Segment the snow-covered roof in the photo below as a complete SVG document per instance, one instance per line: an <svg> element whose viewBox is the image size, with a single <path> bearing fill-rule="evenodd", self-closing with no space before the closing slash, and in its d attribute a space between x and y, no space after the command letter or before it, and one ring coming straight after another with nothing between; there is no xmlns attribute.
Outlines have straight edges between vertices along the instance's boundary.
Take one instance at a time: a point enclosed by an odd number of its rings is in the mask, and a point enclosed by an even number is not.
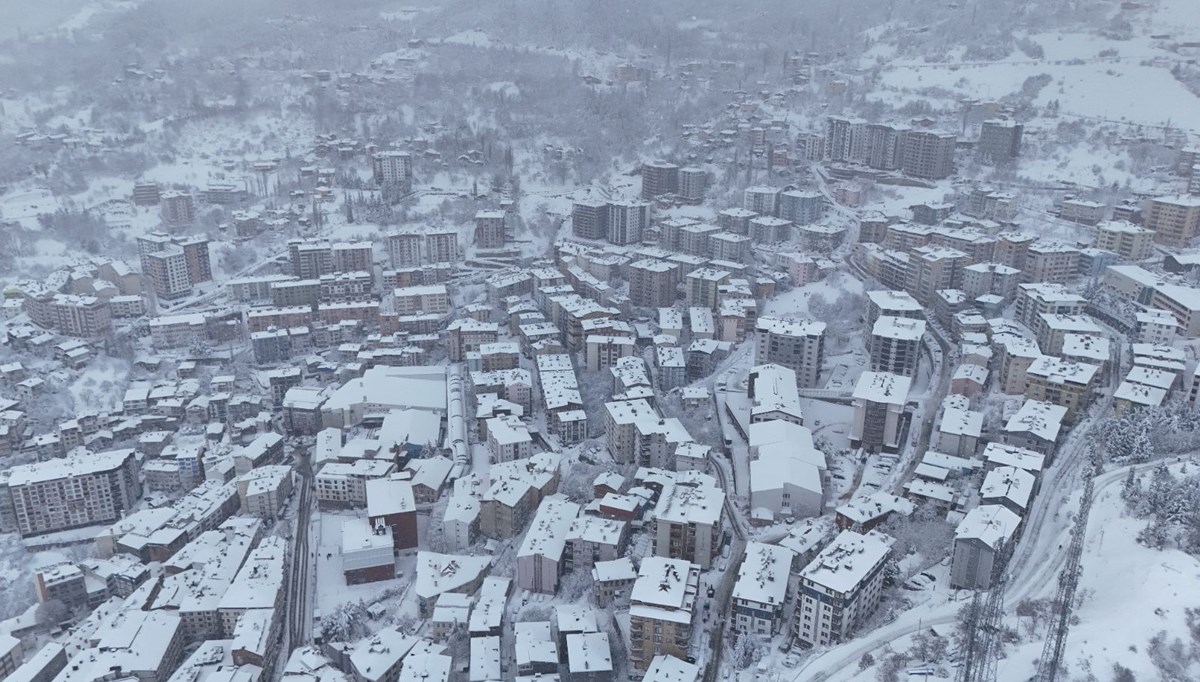
<svg viewBox="0 0 1200 682"><path fill-rule="evenodd" d="M691 621L699 588L699 566L685 560L656 556L643 558L637 579L632 587L630 615L686 623Z"/></svg>
<svg viewBox="0 0 1200 682"><path fill-rule="evenodd" d="M1009 466L1002 466L994 469L987 474L980 489L981 498L985 500L1008 499L1023 509L1027 508L1036 482L1036 476L1028 471Z"/></svg>
<svg viewBox="0 0 1200 682"><path fill-rule="evenodd" d="M1013 467L1032 472L1039 472L1043 469L1045 457L1039 453L1027 449L992 441L988 443L983 452L982 456L985 461L991 464Z"/></svg>
<svg viewBox="0 0 1200 682"><path fill-rule="evenodd" d="M1021 517L1006 507L999 505L981 505L968 512L956 528L955 533L956 540L978 540L995 550L1001 542L1006 542L1012 538L1020 524Z"/></svg>
<svg viewBox="0 0 1200 682"><path fill-rule="evenodd" d="M1026 433L1046 441L1052 442L1057 440L1063 421L1069 409L1065 407L1042 401L1032 400L1026 400L1018 411L1007 422L1004 430L1008 433Z"/></svg>
<svg viewBox="0 0 1200 682"><path fill-rule="evenodd" d="M1175 383L1176 376L1169 372L1144 366L1134 365L1125 377L1126 382L1134 383L1169 391Z"/></svg>
<svg viewBox="0 0 1200 682"><path fill-rule="evenodd" d="M864 534L844 529L832 543L819 553L800 573L802 580L809 581L838 593L850 593L878 569L886 559L890 551L891 540L885 535L874 531Z"/></svg>
<svg viewBox="0 0 1200 682"><path fill-rule="evenodd" d="M820 336L824 334L826 327L826 323L812 320L789 320L772 317L759 317L756 323L756 331L793 337Z"/></svg>
<svg viewBox="0 0 1200 682"><path fill-rule="evenodd" d="M971 436L978 438L982 433L984 415L980 412L947 407L943 412L942 418L939 428L939 432L955 435Z"/></svg>
<svg viewBox="0 0 1200 682"><path fill-rule="evenodd" d="M423 599L430 599L443 593L458 590L478 579L491 567L491 556L481 556L451 555L425 551L420 551L417 556L416 580L414 586L417 596Z"/></svg>
<svg viewBox="0 0 1200 682"><path fill-rule="evenodd" d="M913 381L910 377L884 372L864 371L856 385L852 397L872 402L899 405L904 405L906 401Z"/></svg>
<svg viewBox="0 0 1200 682"><path fill-rule="evenodd" d="M661 654L655 656L643 677L641 682L699 682L701 678L701 667L696 664L690 663L669 655Z"/></svg>
<svg viewBox="0 0 1200 682"><path fill-rule="evenodd" d="M919 341L925 333L926 325L926 320L882 315L876 321L873 326L872 335L878 337L894 339L904 341Z"/></svg>
<svg viewBox="0 0 1200 682"><path fill-rule="evenodd" d="M1136 405L1151 407L1161 406L1166 399L1167 391L1163 389L1126 380L1119 385L1113 396L1114 400L1123 400Z"/></svg>
<svg viewBox="0 0 1200 682"><path fill-rule="evenodd" d="M638 574L630 557L620 557L620 558L608 561L598 561L593 564L592 577L594 582L601 583L618 581L635 580Z"/></svg>
<svg viewBox="0 0 1200 682"><path fill-rule="evenodd" d="M771 608L783 604L786 596L792 560L794 556L793 551L782 546L766 544L758 542L750 542L746 544L745 555L739 567L737 579L734 585L732 595L733 599L767 605Z"/></svg>
<svg viewBox="0 0 1200 682"><path fill-rule="evenodd" d="M557 560L561 558L571 530L580 512L580 505L572 502L563 495L551 495L542 500L517 553L517 557L542 556Z"/></svg>
<svg viewBox="0 0 1200 682"><path fill-rule="evenodd" d="M369 479L365 483L368 517L378 517L415 511L415 505L411 481L394 475L386 478Z"/></svg>
<svg viewBox="0 0 1200 682"><path fill-rule="evenodd" d="M1049 356L1043 356L1033 361L1027 370L1027 376L1038 377L1050 383L1059 384L1073 384L1085 386L1090 385L1101 369L1095 365L1067 361Z"/></svg>
<svg viewBox="0 0 1200 682"><path fill-rule="evenodd" d="M654 513L657 520L681 524L699 524L712 526L718 524L722 516L725 497L724 491L717 487L711 477L695 477L685 480L677 480L662 491Z"/></svg>
<svg viewBox="0 0 1200 682"><path fill-rule="evenodd" d="M607 633L603 632L587 632L568 635L566 639L568 654L567 666L572 676L599 673L611 672L613 669L612 652Z"/></svg>
<svg viewBox="0 0 1200 682"><path fill-rule="evenodd" d="M883 491L876 491L867 495L857 495L845 504L837 508L837 513L856 523L865 523L894 512L909 516L915 509L913 502Z"/></svg>

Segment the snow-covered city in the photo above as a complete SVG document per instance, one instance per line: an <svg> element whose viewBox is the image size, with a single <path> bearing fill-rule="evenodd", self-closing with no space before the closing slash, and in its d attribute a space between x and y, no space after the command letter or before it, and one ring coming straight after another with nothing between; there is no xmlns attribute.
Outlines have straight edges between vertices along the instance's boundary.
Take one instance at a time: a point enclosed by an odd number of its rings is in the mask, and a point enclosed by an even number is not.
<svg viewBox="0 0 1200 682"><path fill-rule="evenodd" d="M1194 0L725 1L392 0L11 0L0 7L0 680L27 682L1177 682L1200 679L1200 9Z"/></svg>

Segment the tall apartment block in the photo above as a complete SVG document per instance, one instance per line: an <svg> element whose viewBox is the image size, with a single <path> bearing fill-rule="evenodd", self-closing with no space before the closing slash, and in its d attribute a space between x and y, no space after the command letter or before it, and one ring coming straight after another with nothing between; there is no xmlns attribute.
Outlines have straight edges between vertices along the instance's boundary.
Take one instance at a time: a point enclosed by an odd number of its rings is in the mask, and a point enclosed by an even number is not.
<svg viewBox="0 0 1200 682"><path fill-rule="evenodd" d="M406 193L411 191L412 183L412 155L406 152L394 151L384 151L375 154L372 158L372 166L374 181L380 185L398 185L402 187L402 191Z"/></svg>
<svg viewBox="0 0 1200 682"><path fill-rule="evenodd" d="M795 372L799 386L808 388L817 386L823 361L825 323L811 320L796 321L770 317L760 317L756 323L756 348L755 365L772 363L787 367Z"/></svg>
<svg viewBox="0 0 1200 682"><path fill-rule="evenodd" d="M80 455L12 467L7 486L16 512L18 532L25 537L116 521L129 511L140 498L142 491L138 475L138 460L132 448L96 453L88 452Z"/></svg>
<svg viewBox="0 0 1200 682"><path fill-rule="evenodd" d="M662 162L648 162L642 164L641 172L642 178L642 197L648 199L677 193L679 189L680 174L678 165Z"/></svg>
<svg viewBox="0 0 1200 682"><path fill-rule="evenodd" d="M797 635L802 641L814 646L828 646L844 641L879 605L885 564L890 553L890 542L886 536L873 531L865 535L845 530L810 563L800 573L800 601L796 612Z"/></svg>
<svg viewBox="0 0 1200 682"><path fill-rule="evenodd" d="M676 196L681 202L692 204L698 204L703 201L707 184L707 175L703 169L695 167L686 167L679 170L679 188Z"/></svg>
<svg viewBox="0 0 1200 682"><path fill-rule="evenodd" d="M200 237L177 239L161 233L153 233L138 237L139 257L144 279L144 286L148 286L158 297L169 300L183 297L190 293L194 284L212 280L212 274L208 239Z"/></svg>
<svg viewBox="0 0 1200 682"><path fill-rule="evenodd" d="M160 194L160 209L162 221L172 226L189 225L194 221L195 217L194 203L192 195L177 191L170 191Z"/></svg>
<svg viewBox="0 0 1200 682"><path fill-rule="evenodd" d="M913 177L927 179L943 179L954 173L954 158L957 139L953 133L930 131L910 131L906 136L902 168L905 174Z"/></svg>
<svg viewBox="0 0 1200 682"><path fill-rule="evenodd" d="M1179 195L1150 198L1146 203L1143 220L1145 227L1155 232L1155 241L1169 246L1182 247L1200 232L1200 196Z"/></svg>
<svg viewBox="0 0 1200 682"><path fill-rule="evenodd" d="M1023 126L1011 120L989 120L982 124L980 136L976 149L976 156L982 163L1001 165L1012 161L1019 156L1021 141L1023 133Z"/></svg>
<svg viewBox="0 0 1200 682"><path fill-rule="evenodd" d="M476 248L489 249L503 248L505 241L505 212L498 210L484 210L476 212L475 219L475 229L474 236Z"/></svg>
<svg viewBox="0 0 1200 682"><path fill-rule="evenodd" d="M651 211L650 204L644 201L621 201L608 203L607 226L607 233L608 241L614 244L621 245L640 243L645 233L649 228Z"/></svg>
<svg viewBox="0 0 1200 682"><path fill-rule="evenodd" d="M591 199L585 199L574 202L572 213L572 230L574 235L579 238L598 240L607 238L608 229L608 204L603 201Z"/></svg>

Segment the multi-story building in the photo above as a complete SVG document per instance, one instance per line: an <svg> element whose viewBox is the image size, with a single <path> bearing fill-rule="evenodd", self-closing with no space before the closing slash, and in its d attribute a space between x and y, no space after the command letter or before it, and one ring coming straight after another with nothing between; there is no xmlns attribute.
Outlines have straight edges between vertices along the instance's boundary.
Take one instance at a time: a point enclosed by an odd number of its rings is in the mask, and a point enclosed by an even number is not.
<svg viewBox="0 0 1200 682"><path fill-rule="evenodd" d="M635 244L641 242L645 233L649 230L651 218L651 206L649 202L643 201L618 201L607 204L607 219L606 224L608 241L614 244L621 245Z"/></svg>
<svg viewBox="0 0 1200 682"><path fill-rule="evenodd" d="M680 170L677 165L663 162L644 162L641 167L642 183L642 197L648 199L678 193L680 184Z"/></svg>
<svg viewBox="0 0 1200 682"><path fill-rule="evenodd" d="M403 193L411 192L412 182L412 157L410 153L398 151L381 151L372 156L372 168L374 181L380 185L399 185Z"/></svg>
<svg viewBox="0 0 1200 682"><path fill-rule="evenodd" d="M8 483L16 516L18 532L24 537L116 521L141 498L142 489L138 474L139 466L135 451L130 448L97 453L84 453L63 458L12 467Z"/></svg>
<svg viewBox="0 0 1200 682"><path fill-rule="evenodd" d="M703 307L712 310L716 309L720 299L720 287L728 283L731 277L731 273L725 270L707 267L702 267L689 272L685 277L685 293L687 302L690 307Z"/></svg>
<svg viewBox="0 0 1200 682"><path fill-rule="evenodd" d="M385 237L390 263L394 269L418 267L422 264L422 243L423 235L419 231L412 229L389 234Z"/></svg>
<svg viewBox="0 0 1200 682"><path fill-rule="evenodd" d="M707 182L707 174L702 168L694 167L686 167L679 170L679 188L677 194L678 199L688 204L698 204L703 201Z"/></svg>
<svg viewBox="0 0 1200 682"><path fill-rule="evenodd" d="M998 295L1006 301L1010 301L1015 297L1018 285L1022 274L1020 270L1001 263L988 262L970 264L962 269L962 291L972 300L984 295Z"/></svg>
<svg viewBox="0 0 1200 682"><path fill-rule="evenodd" d="M403 315L428 314L441 316L450 312L450 298L446 285L441 284L398 288L394 290L394 303L396 313Z"/></svg>
<svg viewBox="0 0 1200 682"><path fill-rule="evenodd" d="M765 186L753 186L744 190L743 197L743 208L763 216L775 216L777 212L777 205L780 189L775 187Z"/></svg>
<svg viewBox="0 0 1200 682"><path fill-rule="evenodd" d="M801 641L813 646L830 646L844 641L878 606L883 582L884 567L890 553L890 538L876 531L863 534L844 529L832 543L823 550L801 571L799 590L800 598L796 613L797 635Z"/></svg>
<svg viewBox="0 0 1200 682"><path fill-rule="evenodd" d="M865 145L863 162L872 168L891 171L901 168L904 157L905 142L910 131L907 127L888 124L868 124L865 128Z"/></svg>
<svg viewBox="0 0 1200 682"><path fill-rule="evenodd" d="M875 321L870 339L871 371L886 372L908 377L915 377L920 353L921 341L925 333L926 324L924 320L898 317L882 316Z"/></svg>
<svg viewBox="0 0 1200 682"><path fill-rule="evenodd" d="M732 624L735 630L742 633L770 637L777 633L784 620L784 606L786 602L794 552L782 546L749 541L746 546L745 555L740 565L732 593Z"/></svg>
<svg viewBox="0 0 1200 682"><path fill-rule="evenodd" d="M504 211L496 210L481 210L476 213L475 220L474 240L477 247L483 249L493 249L502 248L506 241L506 215Z"/></svg>
<svg viewBox="0 0 1200 682"><path fill-rule="evenodd" d="M1107 221L1097 225L1093 247L1113 252L1126 261L1139 261L1148 258L1153 252L1154 231L1133 224L1125 221Z"/></svg>
<svg viewBox="0 0 1200 682"><path fill-rule="evenodd" d="M373 244L368 241L356 241L352 242L336 242L331 244L332 273L372 272L374 264L373 251Z"/></svg>
<svg viewBox="0 0 1200 682"><path fill-rule="evenodd" d="M861 162L865 156L867 121L860 119L853 119L837 116L830 116L826 118L824 129L824 156L832 161L847 162Z"/></svg>
<svg viewBox="0 0 1200 682"><path fill-rule="evenodd" d="M1041 401L1068 408L1063 420L1068 423L1072 423L1086 407L1100 375L1100 368L1095 365L1064 361L1046 355L1033 362L1026 371L1025 395L1027 399Z"/></svg>
<svg viewBox="0 0 1200 682"><path fill-rule="evenodd" d="M577 237L596 240L605 239L608 233L608 223L609 211L607 203L600 200L585 199L576 201L573 205L572 216L572 232Z"/></svg>
<svg viewBox="0 0 1200 682"><path fill-rule="evenodd" d="M177 240L159 232L138 237L138 248L144 280L155 294L164 299L178 298L188 294L194 284L212 280L208 239L197 237Z"/></svg>
<svg viewBox="0 0 1200 682"><path fill-rule="evenodd" d="M677 297L677 289L679 265L669 261L647 258L630 263L628 267L630 288L629 293L630 303L636 306L659 308L673 305Z"/></svg>
<svg viewBox="0 0 1200 682"><path fill-rule="evenodd" d="M969 511L955 530L952 562L949 582L953 588L962 589L985 590L990 588L998 555L1002 553L1005 547L1014 537L1020 525L1021 516L1001 505L982 505Z"/></svg>
<svg viewBox="0 0 1200 682"><path fill-rule="evenodd" d="M863 372L853 392L854 418L850 440L852 445L873 452L884 450L895 452L899 448L902 434L902 419L912 382L911 378L888 373L870 371Z"/></svg>
<svg viewBox="0 0 1200 682"><path fill-rule="evenodd" d="M983 163L997 165L1002 165L1010 162L1019 157L1023 126L1010 119L984 121L981 127L980 137L976 147L976 157Z"/></svg>
<svg viewBox="0 0 1200 682"><path fill-rule="evenodd" d="M1107 207L1104 203L1074 198L1067 198L1060 203L1058 209L1058 215L1060 219L1070 222L1088 225L1096 225L1104 219Z"/></svg>
<svg viewBox="0 0 1200 682"><path fill-rule="evenodd" d="M934 303L936 292L940 290L956 288L961 280L962 268L969 264L970 259L968 255L956 249L940 246L930 245L913 249L910 260L910 264L906 289L918 300L928 305Z"/></svg>
<svg viewBox="0 0 1200 682"><path fill-rule="evenodd" d="M580 510L580 505L570 501L563 495L556 494L546 498L539 507L516 554L516 586L521 589L544 594L556 594L559 584L559 579L565 572L565 551L570 529Z"/></svg>
<svg viewBox="0 0 1200 682"><path fill-rule="evenodd" d="M825 205L825 196L817 190L788 190L780 193L779 198L779 218L789 221L794 224L799 225L811 224L819 220L824 213Z"/></svg>
<svg viewBox="0 0 1200 682"><path fill-rule="evenodd" d="M817 387L820 372L823 364L825 323L810 320L794 321L771 317L759 317L756 322L756 346L755 365L774 363L793 370L801 387Z"/></svg>
<svg viewBox="0 0 1200 682"><path fill-rule="evenodd" d="M430 264L439 263L452 263L457 261L459 253L458 246L458 232L451 229L429 229L424 234L425 262Z"/></svg>
<svg viewBox="0 0 1200 682"><path fill-rule="evenodd" d="M167 191L160 194L160 212L163 222L175 226L189 225L195 220L195 211L193 197L189 194L177 191Z"/></svg>
<svg viewBox="0 0 1200 682"><path fill-rule="evenodd" d="M1182 247L1200 232L1200 196L1184 195L1153 197L1146 202L1144 212L1143 225L1154 232L1155 241L1169 246Z"/></svg>
<svg viewBox="0 0 1200 682"><path fill-rule="evenodd" d="M701 567L687 561L654 556L643 559L630 596L630 662L636 671L645 672L657 655L670 655L684 660L690 656L689 647L699 588Z"/></svg>
<svg viewBox="0 0 1200 682"><path fill-rule="evenodd" d="M709 568L719 552L725 495L713 478L698 472L680 472L674 482L664 486L654 510L655 537L654 556L684 559L703 568Z"/></svg>
<svg viewBox="0 0 1200 682"><path fill-rule="evenodd" d="M1050 314L1076 315L1083 312L1086 302L1084 298L1068 291L1060 285L1038 282L1018 284L1014 319L1030 329L1036 329L1041 315Z"/></svg>
<svg viewBox="0 0 1200 682"><path fill-rule="evenodd" d="M1031 282L1065 283L1077 275L1080 253L1078 248L1064 243L1039 241L1031 245L1027 252L1024 270Z"/></svg>
<svg viewBox="0 0 1200 682"><path fill-rule="evenodd" d="M957 138L952 133L914 130L908 132L905 137L902 170L906 175L927 179L942 179L950 176L954 171L954 157Z"/></svg>

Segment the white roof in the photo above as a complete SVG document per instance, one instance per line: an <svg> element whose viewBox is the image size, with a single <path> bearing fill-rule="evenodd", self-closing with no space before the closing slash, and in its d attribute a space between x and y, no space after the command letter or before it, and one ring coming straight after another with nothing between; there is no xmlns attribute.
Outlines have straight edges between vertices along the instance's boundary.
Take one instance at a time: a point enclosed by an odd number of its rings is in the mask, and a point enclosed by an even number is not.
<svg viewBox="0 0 1200 682"><path fill-rule="evenodd" d="M1166 399L1167 391L1163 389L1126 380L1119 385L1113 396L1115 400L1124 400L1137 405L1153 407L1161 406Z"/></svg>
<svg viewBox="0 0 1200 682"><path fill-rule="evenodd" d="M955 435L962 435L979 437L982 433L984 414L980 412L949 407L944 410L939 428L939 432Z"/></svg>
<svg viewBox="0 0 1200 682"><path fill-rule="evenodd" d="M885 372L864 371L854 389L853 397L871 402L883 403L897 405L905 405L912 383L912 378Z"/></svg>
<svg viewBox="0 0 1200 682"><path fill-rule="evenodd" d="M710 477L697 477L690 480L677 481L663 489L654 512L656 519L673 523L717 525L722 517L725 494Z"/></svg>
<svg viewBox="0 0 1200 682"><path fill-rule="evenodd" d="M759 317L756 323L756 331L795 337L810 336L819 336L825 333L826 323L812 320L788 320L772 317Z"/></svg>
<svg viewBox="0 0 1200 682"><path fill-rule="evenodd" d="M414 587L419 598L428 599L446 592L457 590L479 578L491 565L491 556L474 556L452 555L422 551L417 554L417 578Z"/></svg>
<svg viewBox="0 0 1200 682"><path fill-rule="evenodd" d="M1001 466L1013 467L1033 472L1040 472L1044 466L1044 455L1030 450L997 442L989 442L984 450L983 457L985 461Z"/></svg>
<svg viewBox="0 0 1200 682"><path fill-rule="evenodd" d="M64 458L58 458L40 462L15 466L10 469L9 487L14 487L65 478L98 474L114 470L120 467L129 459L135 456L134 449L121 449L95 453L85 450L78 450Z"/></svg>
<svg viewBox="0 0 1200 682"><path fill-rule="evenodd" d="M984 500L1005 498L1010 500L1023 509L1027 508L1033 493L1033 489L1036 482L1036 476L1028 471L1009 466L995 467L985 478L980 490L981 496Z"/></svg>
<svg viewBox="0 0 1200 682"><path fill-rule="evenodd" d="M608 672L613 671L612 652L607 633L603 632L588 632L568 635L566 639L568 654L568 668L572 675L576 675Z"/></svg>
<svg viewBox="0 0 1200 682"><path fill-rule="evenodd" d="M542 500L517 553L517 557L542 556L557 560L561 558L574 523L580 512L580 505L572 502L563 495L551 495Z"/></svg>
<svg viewBox="0 0 1200 682"><path fill-rule="evenodd" d="M837 509L837 513L857 523L867 522L893 512L897 512L903 515L909 515L915 510L915 506L911 501L883 491L876 491L868 495L857 495L848 502Z"/></svg>
<svg viewBox="0 0 1200 682"><path fill-rule="evenodd" d="M1051 383L1060 384L1068 383L1082 385L1089 385L1100 370L1098 366L1089 364L1072 362L1063 360L1049 356L1043 356L1033 361L1027 370L1027 375L1039 377Z"/></svg>
<svg viewBox="0 0 1200 682"><path fill-rule="evenodd" d="M808 580L840 594L853 591L878 567L885 561L890 551L891 540L887 536L873 531L865 535L845 529L800 572L801 580Z"/></svg>
<svg viewBox="0 0 1200 682"><path fill-rule="evenodd" d="M387 478L380 478L368 479L365 483L368 516L377 517L408 512L416 512L411 480L401 479L394 475Z"/></svg>
<svg viewBox="0 0 1200 682"><path fill-rule="evenodd" d="M745 556L739 568L737 580L733 586L732 598L768 605L772 607L783 604L786 596L792 560L794 555L793 551L784 547L756 542L749 542L746 546Z"/></svg>
<svg viewBox="0 0 1200 682"><path fill-rule="evenodd" d="M881 315L873 325L872 336L908 341L919 341L925 333L926 325L925 320Z"/></svg>
<svg viewBox="0 0 1200 682"><path fill-rule="evenodd" d="M1047 441L1056 441L1064 418L1068 410L1064 407L1041 401L1031 400L1026 400L1018 411L1007 422L1004 430L1009 433L1027 433Z"/></svg>
<svg viewBox="0 0 1200 682"><path fill-rule="evenodd" d="M661 654L655 656L642 679L642 682L699 682L701 675L701 669L699 665L687 662L669 655Z"/></svg>
<svg viewBox="0 0 1200 682"><path fill-rule="evenodd" d="M415 653L405 657L397 682L447 682L450 678L453 661L452 657L447 655L431 653Z"/></svg>
<svg viewBox="0 0 1200 682"><path fill-rule="evenodd" d="M923 311L923 306L910 294L904 291L882 290L865 292L871 302L884 311L905 311L912 312Z"/></svg>
<svg viewBox="0 0 1200 682"><path fill-rule="evenodd" d="M1153 387L1167 391L1173 386L1176 379L1175 374L1165 371L1151 368L1143 366L1135 365L1130 370L1126 376L1124 381L1132 383Z"/></svg>
<svg viewBox="0 0 1200 682"><path fill-rule="evenodd" d="M956 540L976 539L995 550L999 544L1012 538L1020 524L1021 517L1006 507L999 505L982 505L969 511L956 528L955 533Z"/></svg>
<svg viewBox="0 0 1200 682"><path fill-rule="evenodd" d="M599 583L615 581L635 580L638 574L630 557L621 557L615 560L605 561L598 561L594 563L592 573L593 581Z"/></svg>

